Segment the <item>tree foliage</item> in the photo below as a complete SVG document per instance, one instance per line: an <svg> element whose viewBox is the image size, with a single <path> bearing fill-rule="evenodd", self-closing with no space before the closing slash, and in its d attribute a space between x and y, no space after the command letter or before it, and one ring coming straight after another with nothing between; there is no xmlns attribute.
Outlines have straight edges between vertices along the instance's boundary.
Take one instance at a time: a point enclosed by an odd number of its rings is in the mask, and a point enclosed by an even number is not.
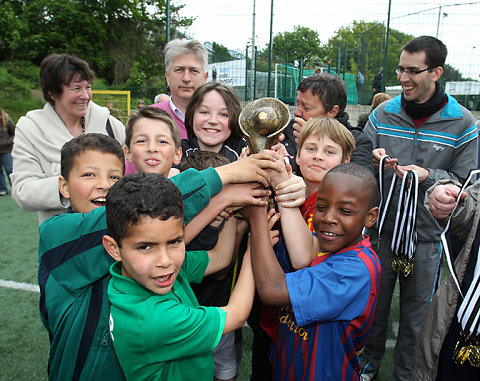
<svg viewBox="0 0 480 381"><path fill-rule="evenodd" d="M442 82L451 81L460 81L464 79L461 74L460 71L448 64L445 64L443 68L443 73L441 79Z"/></svg>
<svg viewBox="0 0 480 381"><path fill-rule="evenodd" d="M308 63L311 59L318 56L323 57L323 50L321 46L321 42L317 31L311 29L307 27L297 25L292 32L287 31L285 32L276 34L273 38L272 57L275 62L286 62L290 63L296 60L304 60L304 63ZM261 61L268 60L269 48L269 44L267 44L264 50L259 53Z"/></svg>
<svg viewBox="0 0 480 381"><path fill-rule="evenodd" d="M212 47L213 52L211 56L211 62L223 62L233 60L234 58L230 53L228 49L228 48L221 44L216 42L213 42Z"/></svg>
<svg viewBox="0 0 480 381"><path fill-rule="evenodd" d="M331 59L333 67L341 67L341 71L350 72L356 74L359 72L364 76L364 86L371 90L371 86L374 76L384 64L384 56L385 48L384 37L385 35L384 24L375 22L355 21L351 25L341 27L329 41L326 45L326 53L329 59ZM414 37L394 29L390 29L389 38L387 60L387 65L384 69L385 83L388 85L397 84L397 79L393 69L398 65L399 56L402 46ZM346 68L343 66L346 60Z"/></svg>
<svg viewBox="0 0 480 381"><path fill-rule="evenodd" d="M0 61L25 61L38 65L46 55L56 52L69 52L86 60L100 77L105 78L108 85L157 86L156 92L165 91L163 49L165 44L166 0L0 0ZM273 63L291 63L302 60L306 69L329 65L333 68L338 67L341 72L362 73L357 79L359 86L363 85L364 89L370 91L373 78L383 64L384 44L384 24L375 22L355 21L347 26L342 27L322 46L318 32L307 27L296 25L293 30L276 34L273 38ZM387 65L384 71L387 85L398 83L392 68L397 65L401 46L413 37L392 28L389 34ZM171 37L181 37L177 28L190 26L195 19L181 17L178 12L184 5L171 5ZM215 42L211 45L214 52L211 58L214 63L233 59L226 46ZM256 69L265 72L268 67L269 45L258 51ZM462 80L461 72L446 64L443 80Z"/></svg>
<svg viewBox="0 0 480 381"><path fill-rule="evenodd" d="M2 0L0 10L0 61L11 60L25 60L38 64L48 54L56 52L68 52L85 59L100 76L105 77L110 83L124 83L129 77L134 62L138 62L136 69L148 76L154 76L163 72L162 52L165 42L165 0ZM184 6L171 6L171 35L175 37L176 29L180 26L190 26L193 20L189 18L181 18L177 11Z"/></svg>

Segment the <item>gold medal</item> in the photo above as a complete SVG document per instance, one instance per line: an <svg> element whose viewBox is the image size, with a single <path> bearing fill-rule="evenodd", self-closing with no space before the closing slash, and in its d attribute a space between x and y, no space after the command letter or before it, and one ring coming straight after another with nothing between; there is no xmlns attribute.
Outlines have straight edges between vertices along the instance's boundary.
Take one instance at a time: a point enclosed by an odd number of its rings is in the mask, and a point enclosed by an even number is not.
<svg viewBox="0 0 480 381"><path fill-rule="evenodd" d="M400 271L400 259L394 259L392 262L392 268L395 272L399 273Z"/></svg>
<svg viewBox="0 0 480 381"><path fill-rule="evenodd" d="M461 343L463 342L464 336L463 332L461 332L459 340L457 342L453 352L453 358L457 363L457 359L462 345Z"/></svg>
<svg viewBox="0 0 480 381"><path fill-rule="evenodd" d="M401 265L400 267L400 271L405 277L406 267L406 262L404 257L403 256L400 260Z"/></svg>
<svg viewBox="0 0 480 381"><path fill-rule="evenodd" d="M401 272L405 277L409 276L412 272L414 267L413 260L410 260L403 256L396 258L392 262L392 269L396 272L400 274Z"/></svg>
<svg viewBox="0 0 480 381"><path fill-rule="evenodd" d="M471 345L471 352L469 357L469 361L471 365L475 367L480 368L480 349L478 345L479 344L475 345Z"/></svg>
<svg viewBox="0 0 480 381"><path fill-rule="evenodd" d="M465 346L463 346L460 350L457 356L456 357L455 362L462 364L463 364L466 358L467 351L467 347Z"/></svg>
<svg viewBox="0 0 480 381"><path fill-rule="evenodd" d="M408 260L405 261L404 276L407 277L412 273L414 267L413 262L414 261Z"/></svg>

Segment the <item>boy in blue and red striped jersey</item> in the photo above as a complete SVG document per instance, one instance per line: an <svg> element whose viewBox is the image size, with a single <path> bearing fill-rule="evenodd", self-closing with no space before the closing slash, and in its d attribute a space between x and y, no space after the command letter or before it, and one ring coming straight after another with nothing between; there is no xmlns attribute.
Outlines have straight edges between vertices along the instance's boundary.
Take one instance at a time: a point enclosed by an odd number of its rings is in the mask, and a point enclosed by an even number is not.
<svg viewBox="0 0 480 381"><path fill-rule="evenodd" d="M260 207L252 207L245 211L251 227L252 265L258 294L265 304L283 306L280 310L277 329L277 337L272 346L270 359L273 367L273 380L359 380L359 362L357 356L364 347L373 318L381 270L379 259L372 249L368 236L362 235L363 227L371 228L378 217L378 209L375 205L377 186L373 174L359 165L349 163L340 165L330 170L324 178L318 191L313 222L321 250L309 267L290 273L284 273L271 247L265 210Z"/></svg>

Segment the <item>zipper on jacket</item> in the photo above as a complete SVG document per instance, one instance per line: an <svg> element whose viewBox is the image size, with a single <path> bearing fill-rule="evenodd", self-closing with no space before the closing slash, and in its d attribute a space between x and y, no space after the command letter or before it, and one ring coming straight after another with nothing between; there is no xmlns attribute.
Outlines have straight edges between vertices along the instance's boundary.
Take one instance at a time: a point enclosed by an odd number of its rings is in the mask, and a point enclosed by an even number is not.
<svg viewBox="0 0 480 381"><path fill-rule="evenodd" d="M103 339L101 345L103 346L107 346L109 343L109 337L110 333L108 328L104 331L103 335Z"/></svg>

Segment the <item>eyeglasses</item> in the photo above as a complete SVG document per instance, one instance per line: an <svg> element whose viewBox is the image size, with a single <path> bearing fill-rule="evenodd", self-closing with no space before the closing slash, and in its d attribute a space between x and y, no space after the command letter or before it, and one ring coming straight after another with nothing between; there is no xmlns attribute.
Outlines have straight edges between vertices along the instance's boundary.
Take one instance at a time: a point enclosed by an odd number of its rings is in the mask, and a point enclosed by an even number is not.
<svg viewBox="0 0 480 381"><path fill-rule="evenodd" d="M401 66L397 66L394 70L397 75L401 75L405 73L407 76L412 77L416 75L431 69L436 68L434 67L428 67L428 68L416 71L417 70L406 69Z"/></svg>

